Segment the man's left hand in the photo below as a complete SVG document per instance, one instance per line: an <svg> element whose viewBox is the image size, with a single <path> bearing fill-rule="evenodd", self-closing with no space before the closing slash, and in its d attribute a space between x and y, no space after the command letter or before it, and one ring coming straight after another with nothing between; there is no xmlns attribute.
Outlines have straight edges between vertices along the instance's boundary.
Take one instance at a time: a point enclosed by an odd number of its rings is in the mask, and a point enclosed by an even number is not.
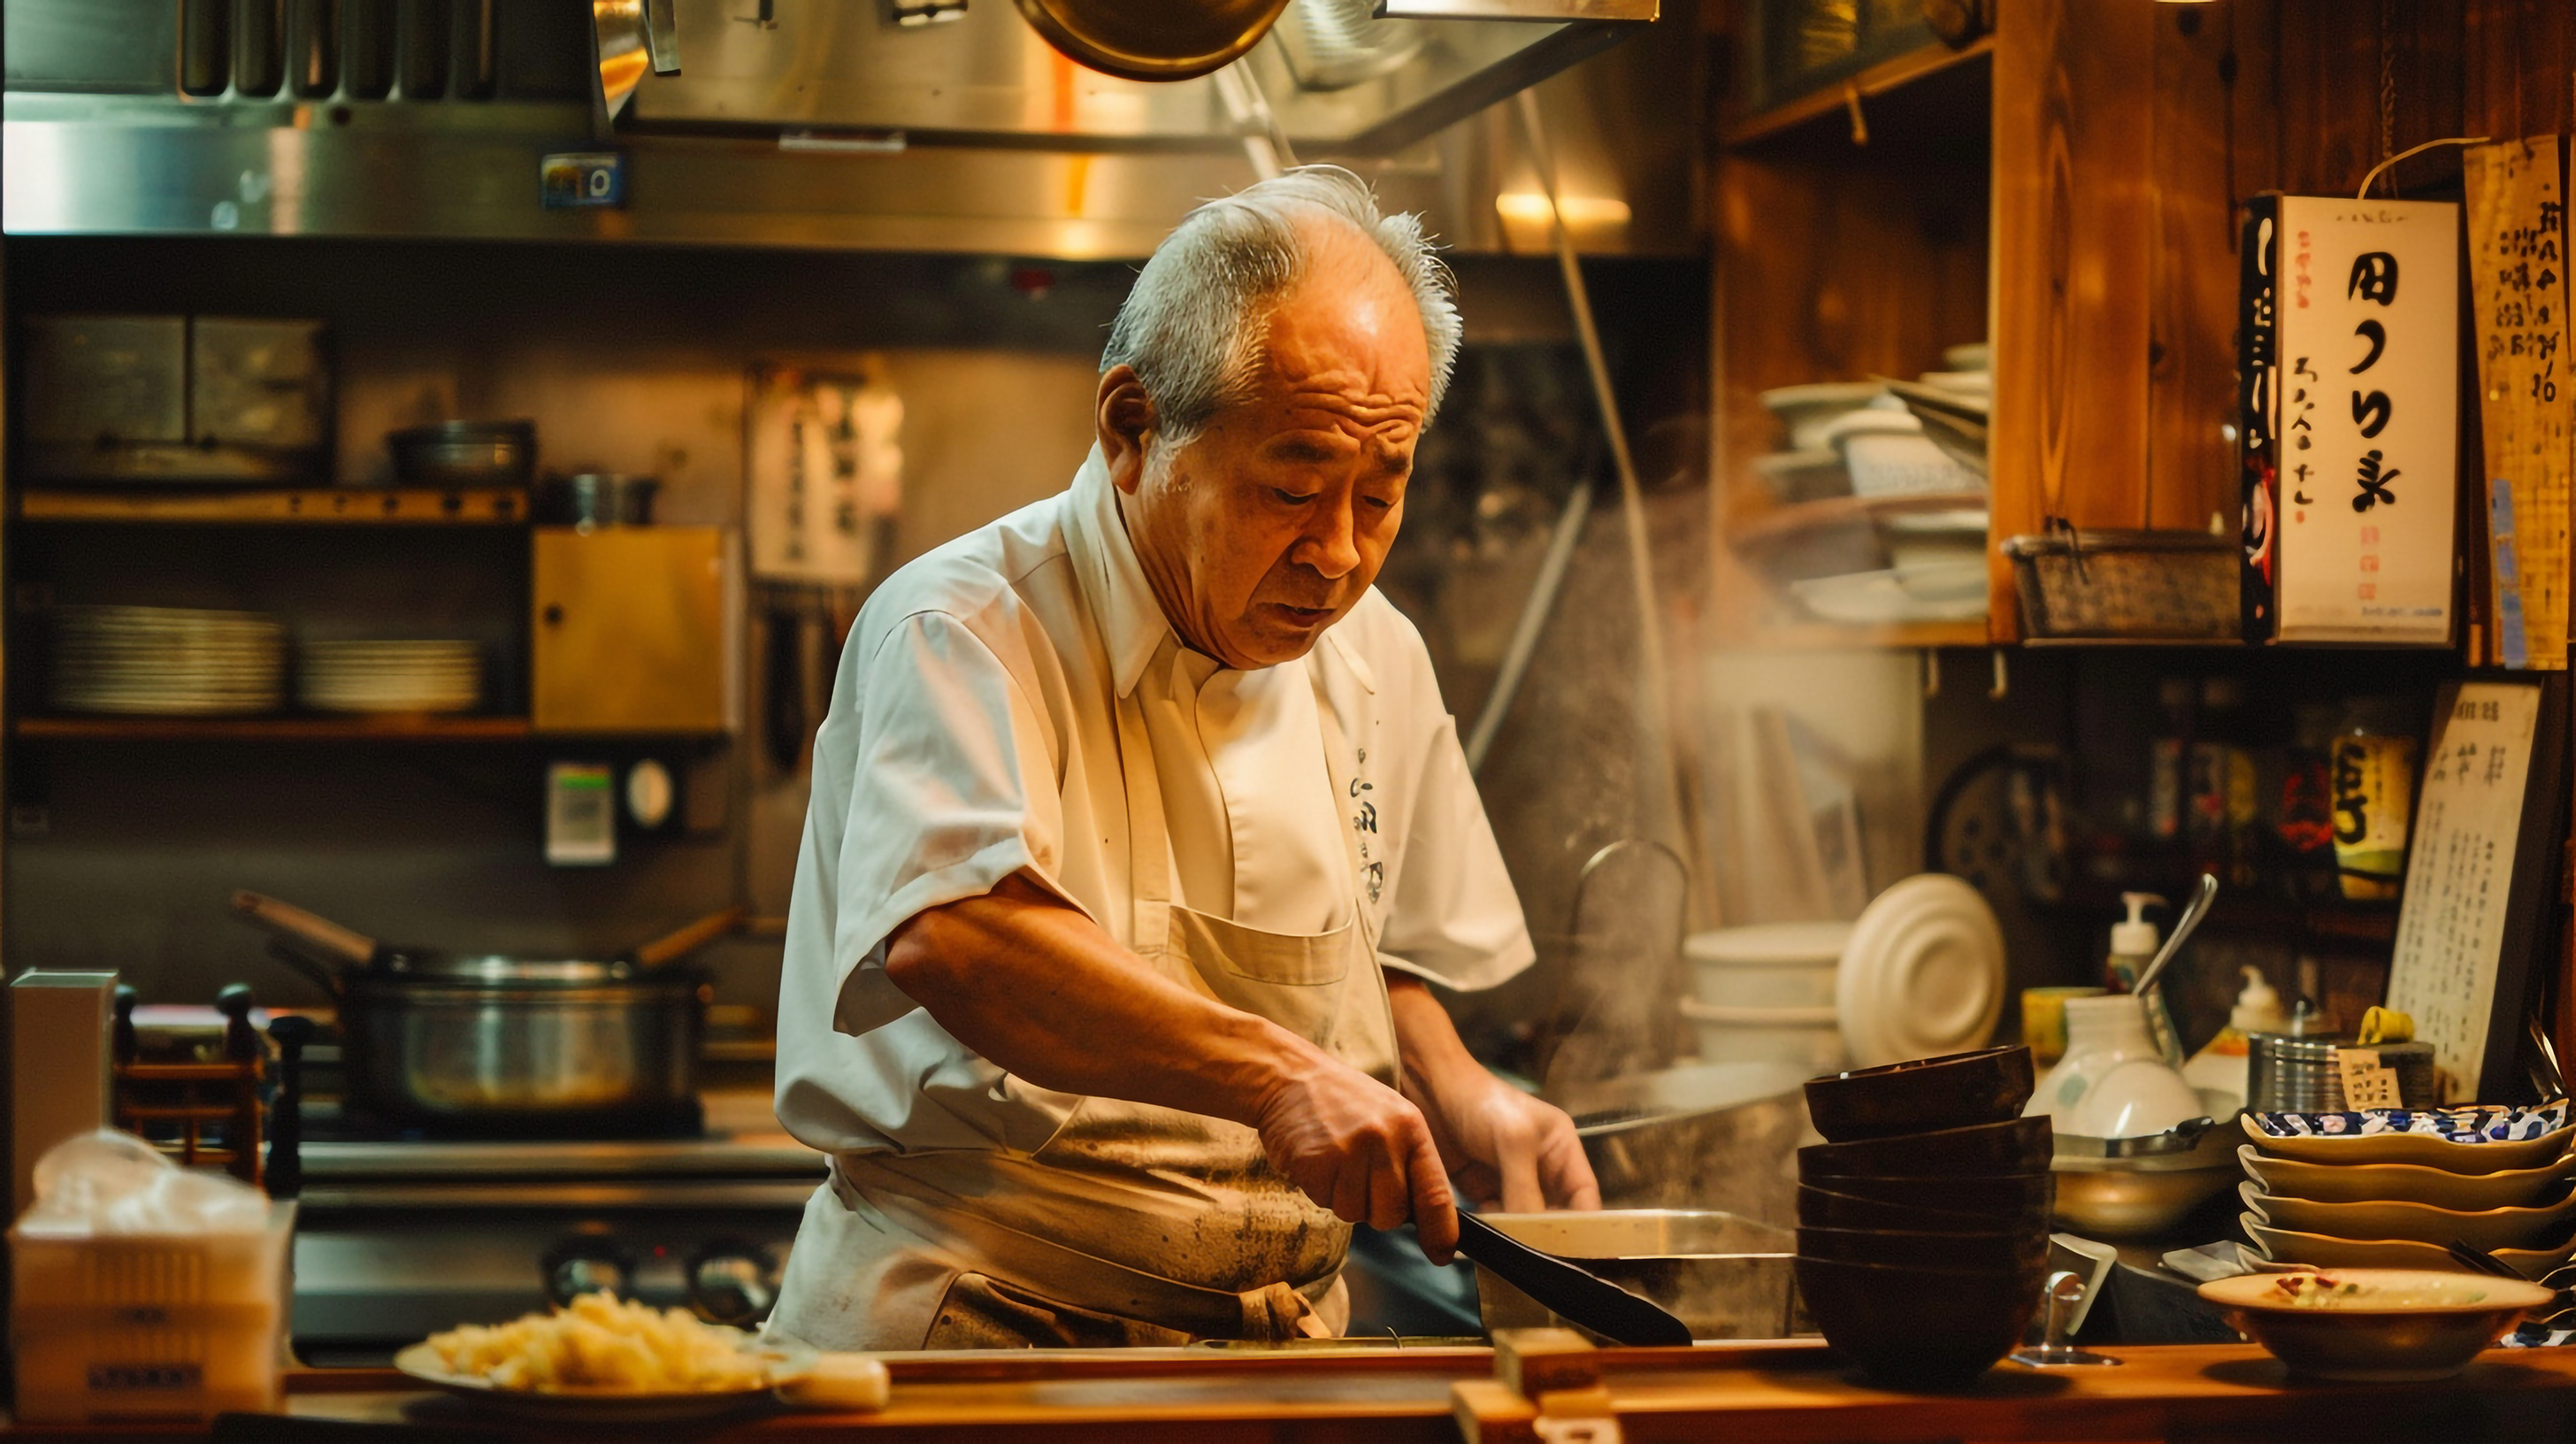
<svg viewBox="0 0 2576 1444"><path fill-rule="evenodd" d="M1518 1213L1553 1208L1596 1209L1601 1206L1598 1184L1569 1117L1562 1110L1518 1090L1493 1075L1467 1051L1441 1003L1417 980L1390 975L1388 982L1403 1065L1403 1091L1425 1115L1442 1160L1461 1192L1485 1206Z"/></svg>

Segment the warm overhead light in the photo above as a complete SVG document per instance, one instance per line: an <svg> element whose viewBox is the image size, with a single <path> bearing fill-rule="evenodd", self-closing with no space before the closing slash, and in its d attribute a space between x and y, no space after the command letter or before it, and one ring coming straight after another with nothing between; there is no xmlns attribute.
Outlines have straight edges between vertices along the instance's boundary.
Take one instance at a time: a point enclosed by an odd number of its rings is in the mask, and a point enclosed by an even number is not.
<svg viewBox="0 0 2576 1444"><path fill-rule="evenodd" d="M1568 228L1624 226L1631 220L1631 207L1617 198L1582 196L1563 196L1558 204ZM1497 213L1507 222L1542 225L1550 220L1550 207L1546 195L1535 192L1503 192L1495 197Z"/></svg>

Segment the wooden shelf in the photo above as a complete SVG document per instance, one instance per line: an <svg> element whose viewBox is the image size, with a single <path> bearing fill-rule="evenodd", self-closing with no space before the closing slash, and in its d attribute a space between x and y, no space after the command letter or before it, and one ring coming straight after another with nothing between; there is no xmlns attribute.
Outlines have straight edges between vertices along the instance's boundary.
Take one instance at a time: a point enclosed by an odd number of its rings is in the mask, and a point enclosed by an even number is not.
<svg viewBox="0 0 2576 1444"><path fill-rule="evenodd" d="M34 716L16 720L13 734L22 739L122 741L175 740L240 741L373 741L490 742L524 740L533 734L525 717L470 715L453 716L373 715L365 716L168 717Z"/></svg>
<svg viewBox="0 0 2576 1444"><path fill-rule="evenodd" d="M1876 63L1838 82L1831 82L1784 104L1725 122L1719 130L1722 144L1732 147L1773 139L1846 111L1853 91L1865 102L1971 63L1982 61L1993 51L1994 41L1990 34L1956 49L1938 41Z"/></svg>
<svg viewBox="0 0 2576 1444"><path fill-rule="evenodd" d="M457 489L328 487L275 490L183 492L59 487L26 489L17 498L16 515L27 521L150 524L328 524L517 526L527 522L527 492L512 488Z"/></svg>
<svg viewBox="0 0 2576 1444"><path fill-rule="evenodd" d="M1948 647L1983 647L1989 645L1987 622L1983 617L1968 620L1872 626L1855 626L1816 621L1798 621L1769 625L1756 623L1718 641L1718 651L1805 651L1926 649Z"/></svg>

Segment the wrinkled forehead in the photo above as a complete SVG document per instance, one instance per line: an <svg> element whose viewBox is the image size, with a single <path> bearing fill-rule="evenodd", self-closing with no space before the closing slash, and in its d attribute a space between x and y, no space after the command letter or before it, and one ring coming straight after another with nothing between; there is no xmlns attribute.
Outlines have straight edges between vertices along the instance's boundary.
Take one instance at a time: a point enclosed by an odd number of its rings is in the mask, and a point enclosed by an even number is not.
<svg viewBox="0 0 2576 1444"><path fill-rule="evenodd" d="M1362 387L1416 408L1427 402L1431 369L1429 339L1411 289L1393 263L1376 244L1341 218L1322 215L1300 226L1308 264L1268 310L1259 369L1264 381L1297 387L1319 383Z"/></svg>

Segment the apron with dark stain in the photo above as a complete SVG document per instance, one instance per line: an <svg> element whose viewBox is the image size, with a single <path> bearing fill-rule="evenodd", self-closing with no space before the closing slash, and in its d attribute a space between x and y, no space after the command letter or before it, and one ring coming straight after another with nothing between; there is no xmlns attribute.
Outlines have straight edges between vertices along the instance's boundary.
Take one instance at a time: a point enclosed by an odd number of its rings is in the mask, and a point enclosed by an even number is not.
<svg viewBox="0 0 2576 1444"><path fill-rule="evenodd" d="M1081 1099L1053 1137L1033 1153L961 1151L843 1156L833 1166L833 1192L857 1213L863 1204L936 1248L954 1267L912 1271L913 1298L882 1300L897 1309L939 1289L920 1348L1168 1344L1206 1337L1269 1340L1339 1332L1348 1310L1338 1279L1352 1229L1270 1167L1253 1128L1196 1113L1096 1096ZM1225 1004L1270 1019L1393 1087L1398 1067L1392 1015L1376 954L1374 917L1362 890L1362 849L1344 797L1359 797L1341 729L1321 688L1321 657L1310 653L1306 688L1348 854L1344 923L1328 933L1267 933L1174 904L1168 831L1142 711L1133 694L1117 700L1118 734L1130 829L1133 951L1164 977Z"/></svg>

